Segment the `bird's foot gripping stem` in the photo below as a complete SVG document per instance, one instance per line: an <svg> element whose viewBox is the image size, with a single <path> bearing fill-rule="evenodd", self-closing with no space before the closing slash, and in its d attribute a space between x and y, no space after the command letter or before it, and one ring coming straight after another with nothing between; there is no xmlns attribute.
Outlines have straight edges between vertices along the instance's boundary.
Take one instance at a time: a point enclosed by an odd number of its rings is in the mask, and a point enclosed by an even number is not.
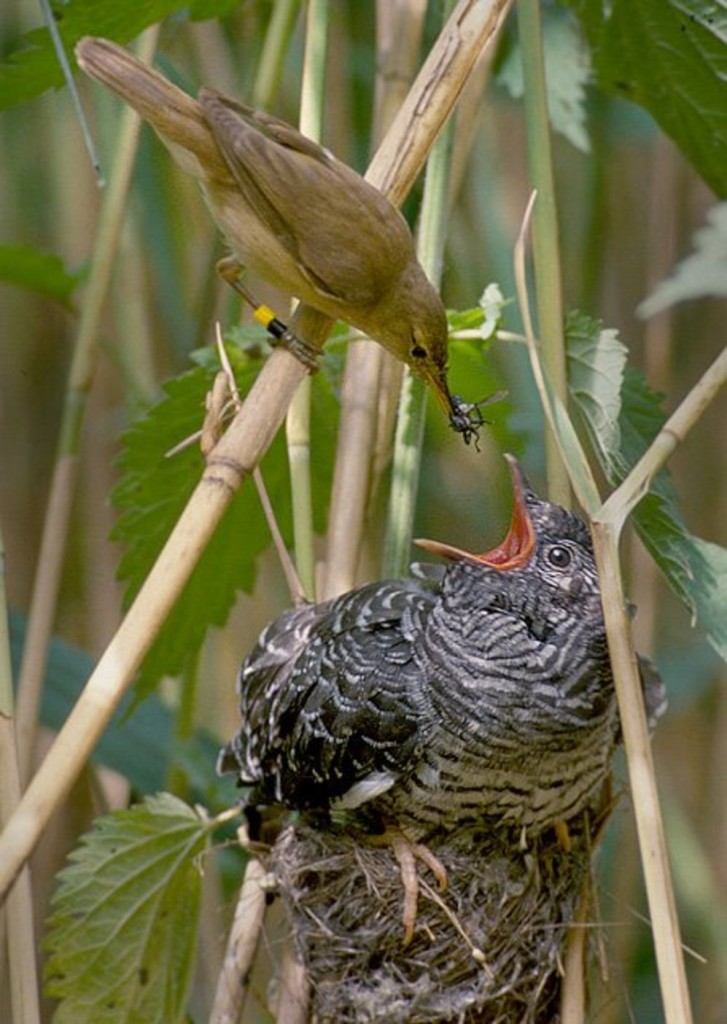
<svg viewBox="0 0 727 1024"><path fill-rule="evenodd" d="M440 891L447 889L448 879L445 867L426 845L410 841L400 831L388 828L384 834L376 838L376 844L390 844L395 857L399 865L404 893L404 901L402 919L404 930L403 946L407 947L412 941L417 918L418 906L419 882L417 873L416 860L420 861L428 867L435 877Z"/></svg>
<svg viewBox="0 0 727 1024"><path fill-rule="evenodd" d="M244 267L233 257L226 257L218 261L216 269L220 275L252 308L254 317L266 330L272 339L272 344L283 346L304 365L309 372L314 374L318 369L318 350L296 335L266 306L258 302L240 280Z"/></svg>

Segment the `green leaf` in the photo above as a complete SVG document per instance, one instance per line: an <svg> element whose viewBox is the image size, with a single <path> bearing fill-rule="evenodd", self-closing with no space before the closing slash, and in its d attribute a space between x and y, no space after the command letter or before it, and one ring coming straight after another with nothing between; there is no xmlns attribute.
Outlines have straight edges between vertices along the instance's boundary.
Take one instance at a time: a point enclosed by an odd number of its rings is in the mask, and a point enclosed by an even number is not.
<svg viewBox="0 0 727 1024"><path fill-rule="evenodd" d="M19 286L49 297L59 302L67 308L71 307L70 297L83 276L80 272L73 273L66 270L62 261L58 256L40 251L30 246L18 245L0 245L0 280L6 283Z"/></svg>
<svg viewBox="0 0 727 1024"><path fill-rule="evenodd" d="M599 85L607 91L645 107L666 134L672 138L704 179L721 199L727 192L727 0L629 0L565 0L567 6L581 18L591 49L593 62Z"/></svg>
<svg viewBox="0 0 727 1024"><path fill-rule="evenodd" d="M61 1001L53 1020L57 1024L174 1024L185 1019L185 1005L193 971L202 878L194 859L203 851L210 826L181 801L167 793L148 798L144 804L100 818L70 857L71 864L60 873L47 943L51 956L46 969L46 993Z"/></svg>
<svg viewBox="0 0 727 1024"><path fill-rule="evenodd" d="M549 118L553 129L564 137L577 149L585 153L590 152L590 142L586 125L586 88L590 75L590 64L588 51L578 27L569 16L551 10L544 19L543 33ZM523 96L522 58L519 46L515 46L506 59L497 79L510 93L514 98L519 99Z"/></svg>
<svg viewBox="0 0 727 1024"><path fill-rule="evenodd" d="M214 374L212 368L198 367L166 384L166 396L125 434L120 462L123 476L112 497L121 514L112 535L127 545L118 573L127 584L125 598L128 605L138 591L201 477L204 465L197 441L173 456L166 453L199 430L203 421L205 396L211 386ZM254 586L257 557L270 546L270 536L256 492L249 480L240 487L145 660L138 684L138 693L145 696L164 675L177 675L194 659L210 625L224 626L238 590L250 592ZM314 495L314 520L316 529L323 530L334 452L336 405L323 372L314 376L311 425L315 454L311 466ZM289 542L292 533L289 500L289 474L283 439L278 435L262 463L262 473L284 537ZM250 388L259 365L234 346L227 348L242 396Z"/></svg>
<svg viewBox="0 0 727 1024"><path fill-rule="evenodd" d="M727 549L721 546L692 536L690 540L691 593L693 600L696 619L713 640L713 645L720 655L727 660Z"/></svg>
<svg viewBox="0 0 727 1024"><path fill-rule="evenodd" d="M611 329L602 329L586 316L577 313L569 315L567 325L570 386L579 407L588 407L587 420L593 425L594 435L609 457L616 457L620 449L620 433L619 418L621 410L621 393L627 356L627 349L618 339L618 332Z"/></svg>
<svg viewBox="0 0 727 1024"><path fill-rule="evenodd" d="M53 5L56 23L68 57L72 61L74 45L85 35L98 35L125 45L148 26L161 20L173 11L185 9L188 5L180 0L136 0L132 3L125 3L118 0L69 0L69 3ZM57 88L64 84L63 75L47 28L38 28L27 33L22 39L23 47L11 55L6 63L0 64L0 109L6 109L33 99L50 88Z"/></svg>
<svg viewBox="0 0 727 1024"><path fill-rule="evenodd" d="M666 419L661 407L662 397L650 389L642 374L622 365L624 355L613 332L603 330L599 322L578 315L570 318L567 332L569 385L572 397L584 420L601 466L610 484L616 488L659 432ZM633 517L637 531L673 590L688 608L716 651L727 660L727 550L691 536L684 523L677 494L668 471L663 470L653 481L649 492L636 508ZM614 394L622 374L624 378L620 393L621 408L616 433L613 428ZM592 353L584 360L583 351ZM571 325L575 325L574 335L570 333Z"/></svg>
<svg viewBox="0 0 727 1024"><path fill-rule="evenodd" d="M694 233L695 252L688 256L678 264L672 276L659 284L649 298L640 304L637 311L641 317L647 318L681 301L706 296L727 297L727 201L714 207L707 213L708 225Z"/></svg>

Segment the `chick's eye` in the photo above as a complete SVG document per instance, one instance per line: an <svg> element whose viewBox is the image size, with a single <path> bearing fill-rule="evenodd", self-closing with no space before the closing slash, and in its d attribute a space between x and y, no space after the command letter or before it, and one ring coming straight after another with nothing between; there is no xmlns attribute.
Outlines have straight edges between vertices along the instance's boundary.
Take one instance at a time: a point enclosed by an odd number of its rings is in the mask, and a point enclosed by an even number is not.
<svg viewBox="0 0 727 1024"><path fill-rule="evenodd" d="M417 359L424 359L427 357L427 353L426 349L422 346L414 343L410 350L410 354L412 358Z"/></svg>
<svg viewBox="0 0 727 1024"><path fill-rule="evenodd" d="M569 549L560 545L554 545L548 549L546 556L548 563L555 568L559 569L563 569L569 566L572 560L572 555Z"/></svg>

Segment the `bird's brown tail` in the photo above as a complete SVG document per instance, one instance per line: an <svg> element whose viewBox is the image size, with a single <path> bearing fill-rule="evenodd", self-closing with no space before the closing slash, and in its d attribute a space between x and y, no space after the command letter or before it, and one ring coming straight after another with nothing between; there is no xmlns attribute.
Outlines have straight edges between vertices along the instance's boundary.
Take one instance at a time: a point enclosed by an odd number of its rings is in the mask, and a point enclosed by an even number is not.
<svg viewBox="0 0 727 1024"><path fill-rule="evenodd" d="M222 177L229 177L229 172L205 120L200 104L153 69L139 60L128 51L105 39L85 37L76 46L77 61L82 70L114 91L150 123L184 169L198 177L202 177L201 167L205 169L205 177L209 178L216 172Z"/></svg>

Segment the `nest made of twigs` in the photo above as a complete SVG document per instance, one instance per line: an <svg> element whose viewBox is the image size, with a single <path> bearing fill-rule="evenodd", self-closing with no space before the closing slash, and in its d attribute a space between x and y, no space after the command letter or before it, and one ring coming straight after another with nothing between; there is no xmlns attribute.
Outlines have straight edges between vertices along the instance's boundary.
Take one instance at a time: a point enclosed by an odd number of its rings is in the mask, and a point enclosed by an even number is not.
<svg viewBox="0 0 727 1024"><path fill-rule="evenodd" d="M341 828L316 829L305 823L286 828L273 850L273 867L285 905L297 951L308 973L312 995L311 1019L318 1024L333 1022L487 1022L491 1024L551 1024L558 1019L561 961L566 930L574 915L589 865L589 848L581 826L571 826L572 847L567 853L552 831L523 843L520 834L508 828L454 833L428 845L445 866L450 884L441 895L427 869L418 864L420 891L416 932L410 947L403 948L401 872L391 850Z"/></svg>

